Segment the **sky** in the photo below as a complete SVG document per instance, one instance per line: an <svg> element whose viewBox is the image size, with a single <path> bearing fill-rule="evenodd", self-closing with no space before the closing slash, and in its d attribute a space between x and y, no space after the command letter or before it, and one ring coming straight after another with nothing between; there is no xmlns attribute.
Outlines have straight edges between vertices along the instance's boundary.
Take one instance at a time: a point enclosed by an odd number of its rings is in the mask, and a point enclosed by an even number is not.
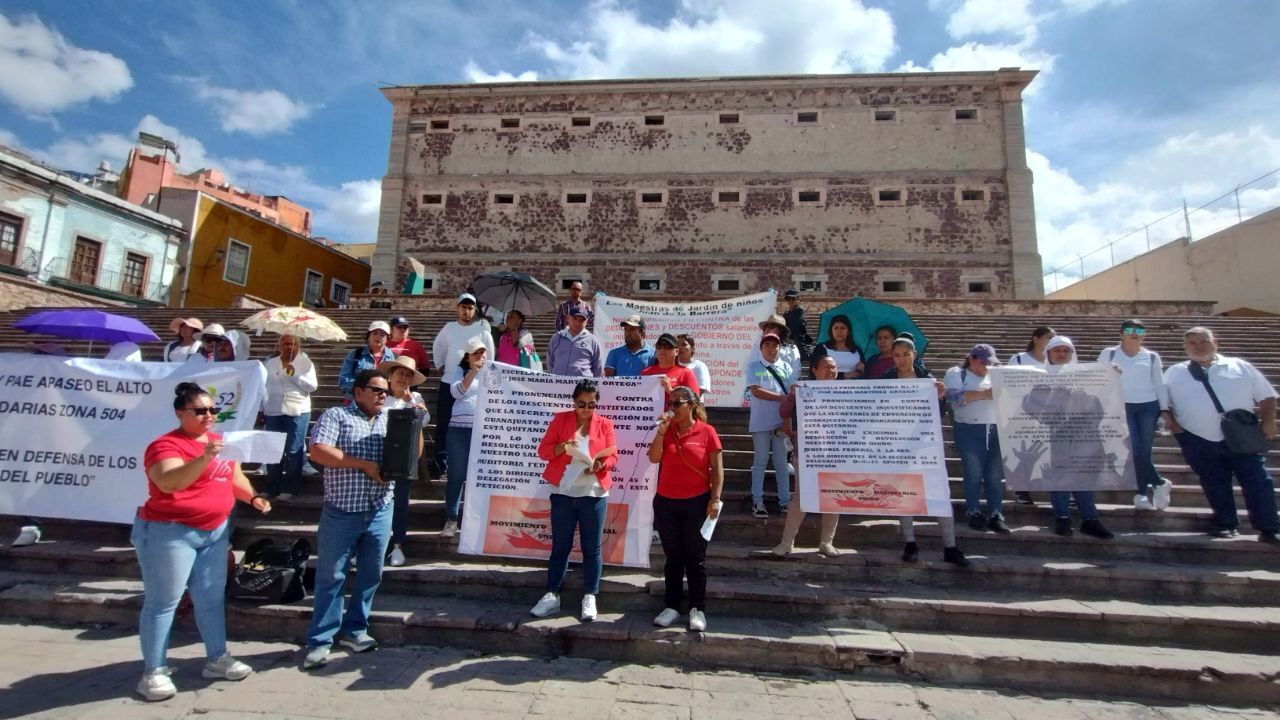
<svg viewBox="0 0 1280 720"><path fill-rule="evenodd" d="M314 208L314 232L345 242L375 241L380 183L387 162L391 107L377 90L381 85L635 77L986 70L1012 65L1041 71L1024 98L1029 164L1034 173L1038 239L1046 270L1063 268L1045 279L1049 291L1079 274L1096 270L1145 248L1187 234L1182 209L1187 202L1193 239L1280 204L1280 118L1280 3L1275 0L606 0L434 1L268 0L262 3L68 0L6 0L0 7L0 141L60 168L90 172L103 159L119 171L140 129L177 142L184 170L218 166L237 184L261 193L285 195Z"/></svg>

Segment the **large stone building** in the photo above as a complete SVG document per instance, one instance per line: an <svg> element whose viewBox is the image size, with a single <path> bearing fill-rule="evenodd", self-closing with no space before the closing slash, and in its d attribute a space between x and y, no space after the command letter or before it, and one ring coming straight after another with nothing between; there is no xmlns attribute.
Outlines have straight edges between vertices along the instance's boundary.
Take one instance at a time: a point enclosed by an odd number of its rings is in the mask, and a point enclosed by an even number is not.
<svg viewBox="0 0 1280 720"><path fill-rule="evenodd" d="M401 86L382 90L394 107L389 158L383 191L374 280L395 280L409 255L427 265L428 292L456 293L477 273L502 269L530 272L559 290L576 278L613 295L735 295L774 287L843 296L1040 298L1044 295L1034 227L1031 172L1026 167L1021 96L1036 72L1004 68L994 72L935 73Z"/></svg>

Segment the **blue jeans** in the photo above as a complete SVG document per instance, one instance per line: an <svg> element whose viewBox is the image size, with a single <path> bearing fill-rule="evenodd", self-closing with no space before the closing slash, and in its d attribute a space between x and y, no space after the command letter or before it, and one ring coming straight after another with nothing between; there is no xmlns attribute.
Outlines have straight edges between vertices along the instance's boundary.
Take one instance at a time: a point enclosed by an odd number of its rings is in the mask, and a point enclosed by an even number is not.
<svg viewBox="0 0 1280 720"><path fill-rule="evenodd" d="M1073 495L1082 520L1095 520L1099 518L1094 491L1051 491L1049 495L1052 508L1057 518L1066 518L1070 516L1069 505L1070 499Z"/></svg>
<svg viewBox="0 0 1280 720"><path fill-rule="evenodd" d="M1189 432L1175 434L1187 463L1199 477L1201 486L1213 512L1213 524L1216 529L1236 529L1239 523L1233 491L1233 476L1240 484L1250 523L1253 528L1261 532L1277 532L1280 522L1277 518L1274 484L1265 467L1263 454L1246 454L1231 452L1224 441L1212 442Z"/></svg>
<svg viewBox="0 0 1280 720"><path fill-rule="evenodd" d="M789 505L790 497L790 478L787 457L788 452L785 445L786 437L773 430L751 432L754 451L753 464L751 470L751 491L754 504L763 504L764 474L771 453L776 477L779 505Z"/></svg>
<svg viewBox="0 0 1280 720"><path fill-rule="evenodd" d="M459 518L459 507L468 472L473 427L449 426L446 436L446 451L449 461L445 494L447 519L456 522Z"/></svg>
<svg viewBox="0 0 1280 720"><path fill-rule="evenodd" d="M1126 403L1126 415L1137 485L1137 493L1145 495L1149 488L1161 484L1161 479L1152 460L1152 451L1157 423L1161 412L1159 401L1152 401L1145 403Z"/></svg>
<svg viewBox="0 0 1280 720"><path fill-rule="evenodd" d="M1003 491L1003 464L996 425L955 422L953 433L956 447L961 459L966 514L972 515L980 512L980 501L982 493L985 488L988 515L993 518L1002 517Z"/></svg>
<svg viewBox="0 0 1280 720"><path fill-rule="evenodd" d="M310 420L310 412L295 417L286 415L269 415L265 417L264 431L286 433L284 451L281 462L267 465L266 492L273 495L283 493L298 494L301 488L301 474L305 460L304 449L306 431Z"/></svg>
<svg viewBox="0 0 1280 720"><path fill-rule="evenodd" d="M548 567L547 591L558 592L566 574L573 542L575 527L579 533L583 558L584 594L598 594L602 569L602 536L607 504L607 498L573 497L553 493L550 497L551 503L552 547Z"/></svg>
<svg viewBox="0 0 1280 720"><path fill-rule="evenodd" d="M131 542L135 548L144 583L144 600L139 623L139 634L145 669L150 670L166 665L167 650L175 612L184 591L189 589L197 625L205 646L207 659L215 659L226 654L225 594L227 575L229 540L228 521L213 530L199 530L183 524L171 522L152 522L136 518L131 533Z"/></svg>
<svg viewBox="0 0 1280 720"><path fill-rule="evenodd" d="M324 506L320 520L317 539L318 549L313 615L307 634L308 647L330 646L336 633L352 637L367 631L373 597L380 584L384 557L389 538L392 506L388 504L380 509L360 512L347 512ZM344 616L343 609L343 589L353 553L357 560L356 583Z"/></svg>

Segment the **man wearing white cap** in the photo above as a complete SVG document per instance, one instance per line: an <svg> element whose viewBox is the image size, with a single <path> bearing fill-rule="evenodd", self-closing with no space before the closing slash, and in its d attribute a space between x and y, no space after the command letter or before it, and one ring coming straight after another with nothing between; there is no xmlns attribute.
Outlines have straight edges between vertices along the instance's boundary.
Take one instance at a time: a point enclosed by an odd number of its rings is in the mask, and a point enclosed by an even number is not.
<svg viewBox="0 0 1280 720"><path fill-rule="evenodd" d="M437 369L442 371L434 416L436 420L434 439L437 464L447 472L446 432L452 413L454 399L449 388L450 384L461 380L464 374L460 365L468 345L473 339L478 340L485 346L489 358L495 357L495 348L489 323L477 315L477 305L475 296L469 293L462 293L457 300L457 320L444 326L434 340L431 355Z"/></svg>
<svg viewBox="0 0 1280 720"><path fill-rule="evenodd" d="M385 321L374 321L369 324L366 336L366 345L352 350L345 359L339 373L339 386L349 405L351 401L356 376L363 370L377 367L381 363L396 358L395 352L387 348L387 341L390 335L390 326Z"/></svg>

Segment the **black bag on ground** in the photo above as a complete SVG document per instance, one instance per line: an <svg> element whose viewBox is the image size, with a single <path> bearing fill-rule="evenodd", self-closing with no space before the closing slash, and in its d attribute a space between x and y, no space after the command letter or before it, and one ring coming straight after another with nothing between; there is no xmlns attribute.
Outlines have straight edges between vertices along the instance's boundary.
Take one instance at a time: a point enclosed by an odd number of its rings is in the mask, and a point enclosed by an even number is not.
<svg viewBox="0 0 1280 720"><path fill-rule="evenodd" d="M228 582L227 593L228 598L264 604L289 603L306 598L304 581L311 552L311 543L302 537L288 545L276 544L271 538L262 538L248 547Z"/></svg>

